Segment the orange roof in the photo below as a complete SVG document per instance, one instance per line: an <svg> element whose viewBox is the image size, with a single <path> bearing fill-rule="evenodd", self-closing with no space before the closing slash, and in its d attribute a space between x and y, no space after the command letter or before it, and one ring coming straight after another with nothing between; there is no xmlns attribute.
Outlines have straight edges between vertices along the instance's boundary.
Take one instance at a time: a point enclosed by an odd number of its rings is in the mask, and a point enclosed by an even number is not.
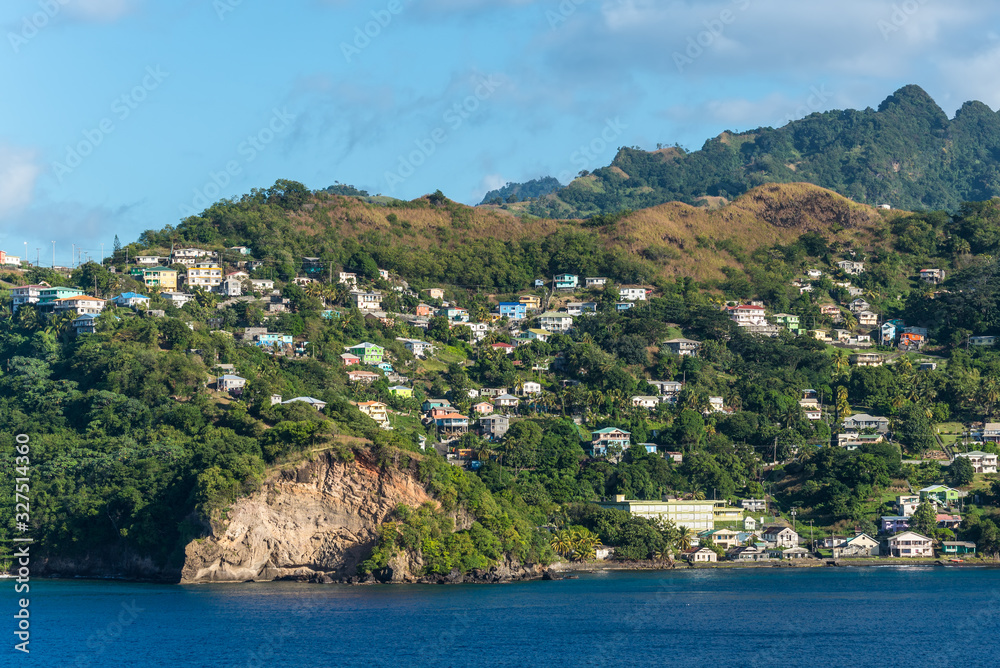
<svg viewBox="0 0 1000 668"><path fill-rule="evenodd" d="M376 401L370 401L366 402L362 402L355 404L359 407L382 406L387 406L384 403Z"/></svg>
<svg viewBox="0 0 1000 668"><path fill-rule="evenodd" d="M438 416L438 419L468 419L467 416L455 413L450 413L442 416Z"/></svg>
<svg viewBox="0 0 1000 668"><path fill-rule="evenodd" d="M66 297L53 300L53 302L75 300L88 300L104 302L108 300L106 300L94 297L83 295L79 295L81 296Z"/></svg>

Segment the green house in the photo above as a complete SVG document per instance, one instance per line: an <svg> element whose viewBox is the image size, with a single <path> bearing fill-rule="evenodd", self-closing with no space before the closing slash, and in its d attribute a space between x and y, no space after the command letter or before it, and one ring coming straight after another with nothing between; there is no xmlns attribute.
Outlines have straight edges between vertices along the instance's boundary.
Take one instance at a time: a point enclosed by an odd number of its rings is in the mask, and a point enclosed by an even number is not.
<svg viewBox="0 0 1000 668"><path fill-rule="evenodd" d="M800 329L800 316L781 313L774 316L775 323L791 332L797 333Z"/></svg>
<svg viewBox="0 0 1000 668"><path fill-rule="evenodd" d="M411 398L413 395L413 389L402 385L399 385L388 388L389 393L395 396L406 398Z"/></svg>
<svg viewBox="0 0 1000 668"><path fill-rule="evenodd" d="M976 551L976 544L971 542L957 541L943 541L941 552L944 555L974 555Z"/></svg>
<svg viewBox="0 0 1000 668"><path fill-rule="evenodd" d="M58 286L54 287L50 287L39 289L39 304L45 304L53 302L59 299L70 297L77 297L85 295L85 291L77 288Z"/></svg>
<svg viewBox="0 0 1000 668"><path fill-rule="evenodd" d="M943 485L938 484L920 490L920 500L923 501L930 499L934 499L944 504L947 504L958 500L959 496L959 491Z"/></svg>
<svg viewBox="0 0 1000 668"><path fill-rule="evenodd" d="M362 364L375 365L382 363L384 355L384 348L372 343L366 342L345 347L345 350L355 355L361 359Z"/></svg>

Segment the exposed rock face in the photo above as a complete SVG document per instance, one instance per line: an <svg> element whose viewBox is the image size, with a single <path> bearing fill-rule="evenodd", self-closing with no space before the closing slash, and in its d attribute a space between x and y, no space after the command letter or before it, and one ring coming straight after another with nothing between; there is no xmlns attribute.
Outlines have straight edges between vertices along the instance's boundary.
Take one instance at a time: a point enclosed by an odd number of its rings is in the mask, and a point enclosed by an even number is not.
<svg viewBox="0 0 1000 668"><path fill-rule="evenodd" d="M354 462L343 463L328 455L272 475L259 492L234 504L228 514L228 522L209 537L193 541L187 545L181 583L288 579L326 581L354 577L358 564L369 555L376 538L376 530L400 503L415 507L432 500L426 489L410 472L394 469L382 470L360 454ZM388 581L410 581L410 558L398 563Z"/></svg>

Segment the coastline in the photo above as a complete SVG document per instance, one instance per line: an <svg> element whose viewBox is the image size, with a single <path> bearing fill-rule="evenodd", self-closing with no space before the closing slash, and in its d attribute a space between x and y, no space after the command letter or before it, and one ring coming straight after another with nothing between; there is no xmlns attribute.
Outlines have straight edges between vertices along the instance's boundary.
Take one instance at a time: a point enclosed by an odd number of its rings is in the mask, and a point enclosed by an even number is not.
<svg viewBox="0 0 1000 668"><path fill-rule="evenodd" d="M547 566L536 564L525 564L521 572L497 572L495 568L466 574L455 571L446 575L431 575L415 578L395 579L374 574L336 578L319 575L287 576L269 580L182 582L174 580L120 576L68 576L50 575L36 578L40 580L63 581L113 581L148 584L199 585L294 582L358 586L365 585L435 585L458 584L506 584L529 581L574 579L583 574L623 572L658 572L699 570L849 568L925 568L929 567L952 568L1000 568L1000 561L977 559L952 562L940 559L873 558L846 560L820 559L804 559L791 561L723 562L692 564L685 562L629 561L555 562ZM10 579L15 576L0 573L0 579Z"/></svg>

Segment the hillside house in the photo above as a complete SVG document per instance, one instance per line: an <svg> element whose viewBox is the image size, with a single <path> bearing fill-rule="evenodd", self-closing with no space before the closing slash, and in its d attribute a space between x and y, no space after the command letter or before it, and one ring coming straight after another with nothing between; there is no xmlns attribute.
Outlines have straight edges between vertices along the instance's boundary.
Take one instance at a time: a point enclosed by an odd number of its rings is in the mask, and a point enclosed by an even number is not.
<svg viewBox="0 0 1000 668"><path fill-rule="evenodd" d="M322 412L328 403L311 397L303 396L279 402L283 405L288 405L294 403L304 403L314 408L318 412Z"/></svg>
<svg viewBox="0 0 1000 668"><path fill-rule="evenodd" d="M765 309L761 307L749 305L740 305L742 306L728 307L727 309L730 319L734 321L738 326L745 327L753 325L761 325L765 326L769 324L766 319L765 314Z"/></svg>
<svg viewBox="0 0 1000 668"><path fill-rule="evenodd" d="M361 311L381 311L382 294L378 292L366 292L356 291L350 294L351 303Z"/></svg>
<svg viewBox="0 0 1000 668"><path fill-rule="evenodd" d="M840 270L849 275L859 275L864 272L864 263L850 260L844 260L842 261L838 261L836 264Z"/></svg>
<svg viewBox="0 0 1000 668"><path fill-rule="evenodd" d="M396 385L388 388L388 392L392 395L402 398L413 398L413 389L407 386L403 385Z"/></svg>
<svg viewBox="0 0 1000 668"><path fill-rule="evenodd" d="M510 419L507 415L489 414L479 418L478 422L480 434L484 437L493 440L500 440L504 437L508 430L510 425Z"/></svg>
<svg viewBox="0 0 1000 668"><path fill-rule="evenodd" d="M603 287L608 283L608 279L604 277L586 277L585 280L585 288L592 288Z"/></svg>
<svg viewBox="0 0 1000 668"><path fill-rule="evenodd" d="M975 543L963 541L943 541L941 544L941 555L948 556L975 555L977 547Z"/></svg>
<svg viewBox="0 0 1000 668"><path fill-rule="evenodd" d="M895 504L898 514L907 517L911 517L915 512L920 503L920 499L919 495L901 495L897 497Z"/></svg>
<svg viewBox="0 0 1000 668"><path fill-rule="evenodd" d="M201 288L210 290L221 284L223 269L214 263L197 263L193 266L188 268L186 278L186 284L191 288Z"/></svg>
<svg viewBox="0 0 1000 668"><path fill-rule="evenodd" d="M517 397L509 394L502 394L504 395L498 396L493 400L494 409L515 408L519 405L520 401Z"/></svg>
<svg viewBox="0 0 1000 668"><path fill-rule="evenodd" d="M871 304L862 298L858 298L849 303L848 307L850 311L857 314L863 311L867 311L871 309Z"/></svg>
<svg viewBox="0 0 1000 668"><path fill-rule="evenodd" d="M786 329L791 332L798 333L800 329L800 316L782 313L780 313L774 316L775 324Z"/></svg>
<svg viewBox="0 0 1000 668"><path fill-rule="evenodd" d="M660 397L638 395L631 397L631 402L633 406L649 410L653 410L660 404Z"/></svg>
<svg viewBox="0 0 1000 668"><path fill-rule="evenodd" d="M213 253L207 250L191 247L193 248L182 248L174 249L171 256L171 262L175 264L180 264L188 266L193 266L199 259L211 257Z"/></svg>
<svg viewBox="0 0 1000 668"><path fill-rule="evenodd" d="M558 290L575 290L578 286L579 282L579 278L577 275L569 274L559 274L554 277L554 288Z"/></svg>
<svg viewBox="0 0 1000 668"><path fill-rule="evenodd" d="M591 449L594 456L602 456L607 454L608 447L613 446L620 446L623 451L628 449L631 444L631 436L630 432L615 428L608 427L592 432L592 436Z"/></svg>
<svg viewBox="0 0 1000 668"><path fill-rule="evenodd" d="M912 531L907 531L888 538L889 556L899 558L930 558L934 557L933 543L932 539Z"/></svg>
<svg viewBox="0 0 1000 668"><path fill-rule="evenodd" d="M177 289L178 285L178 271L174 269L165 267L159 267L150 269L142 269L139 275L144 284L148 287L156 287L166 291L172 291Z"/></svg>
<svg viewBox="0 0 1000 668"><path fill-rule="evenodd" d="M922 269L919 273L921 281L927 283L936 285L941 283L945 280L946 272L941 269Z"/></svg>
<svg viewBox="0 0 1000 668"><path fill-rule="evenodd" d="M133 292L126 292L112 298L116 306L126 308L132 308L136 309L149 307L150 297Z"/></svg>
<svg viewBox="0 0 1000 668"><path fill-rule="evenodd" d="M226 374L218 377L217 376L216 385L217 390L221 392L227 392L231 395L236 396L241 396L246 384L246 379L234 374Z"/></svg>
<svg viewBox="0 0 1000 668"><path fill-rule="evenodd" d="M149 255L141 255L133 257L133 260L135 264L141 267L151 267L158 266L165 262L169 261L168 257Z"/></svg>
<svg viewBox="0 0 1000 668"><path fill-rule="evenodd" d="M241 279L234 277L230 278L226 278L216 287L216 291L227 297L237 297L242 295L243 285Z"/></svg>
<svg viewBox="0 0 1000 668"><path fill-rule="evenodd" d="M498 308L499 317L506 317L511 320L523 320L526 316L526 308L525 304L518 302L500 302Z"/></svg>
<svg viewBox="0 0 1000 668"><path fill-rule="evenodd" d="M850 356L849 361L851 365L861 367L875 367L882 366L884 362L882 354L876 353L858 353Z"/></svg>
<svg viewBox="0 0 1000 668"><path fill-rule="evenodd" d="M469 420L467 416L452 412L435 418L435 424L442 432L454 434L467 432L469 427Z"/></svg>
<svg viewBox="0 0 1000 668"><path fill-rule="evenodd" d="M667 400L672 404L683 388L683 383L675 381L647 381L647 384L657 389L659 396Z"/></svg>
<svg viewBox="0 0 1000 668"><path fill-rule="evenodd" d="M975 472L984 474L993 473L997 473L998 467L998 455L981 451L971 451L973 452L960 453L956 454L956 459L960 457L968 458L972 464Z"/></svg>
<svg viewBox="0 0 1000 668"><path fill-rule="evenodd" d="M619 299L623 301L646 301L650 290L643 286L623 286L619 288Z"/></svg>
<svg viewBox="0 0 1000 668"><path fill-rule="evenodd" d="M958 491L941 484L937 484L919 490L920 497L921 501L931 500L946 505L954 502L958 500L960 495Z"/></svg>
<svg viewBox="0 0 1000 668"><path fill-rule="evenodd" d="M887 433L889 428L889 419L879 416L872 416L864 413L854 415L843 420L842 425L846 431L860 432L869 429L881 434Z"/></svg>
<svg viewBox="0 0 1000 668"><path fill-rule="evenodd" d="M519 298L519 303L522 304L527 311L535 311L541 309L541 299L536 295L524 295Z"/></svg>
<svg viewBox="0 0 1000 668"><path fill-rule="evenodd" d="M973 337L969 337L968 341L971 346L994 347L997 337L993 336L975 336Z"/></svg>
<svg viewBox="0 0 1000 668"><path fill-rule="evenodd" d="M87 313L79 316L70 323L73 330L76 335L97 333L96 332L98 317L99 316Z"/></svg>
<svg viewBox="0 0 1000 668"><path fill-rule="evenodd" d="M274 281L269 279L251 279L250 282L253 290L262 293L274 290Z"/></svg>
<svg viewBox="0 0 1000 668"><path fill-rule="evenodd" d="M12 288L12 302L13 310L15 313L20 305L27 304L39 304L41 291L51 286L43 283L16 287Z"/></svg>
<svg viewBox="0 0 1000 668"><path fill-rule="evenodd" d="M347 372L347 376L350 382L353 382L363 384L371 384L383 377L381 374L364 370L353 370Z"/></svg>
<svg viewBox="0 0 1000 668"><path fill-rule="evenodd" d="M542 329L556 333L560 333L569 332L573 327L573 317L567 313L562 313L549 311L544 313L539 316L539 323Z"/></svg>
<svg viewBox="0 0 1000 668"><path fill-rule="evenodd" d="M106 300L84 295L79 296L64 297L51 302L56 313L68 311L74 311L79 315L88 314L92 314L96 315L102 312L106 304Z"/></svg>
<svg viewBox="0 0 1000 668"><path fill-rule="evenodd" d="M438 310L435 315L446 318L449 322L456 323L468 323L470 319L469 313L466 309L458 307L445 307Z"/></svg>
<svg viewBox="0 0 1000 668"><path fill-rule="evenodd" d="M803 391L803 397L799 400L799 404L802 408L808 420L820 420L822 416L818 392L812 389L807 389Z"/></svg>
<svg viewBox="0 0 1000 668"><path fill-rule="evenodd" d="M596 302L570 302L566 305L567 313L571 316L580 316L586 313L596 313L598 305Z"/></svg>
<svg viewBox="0 0 1000 668"><path fill-rule="evenodd" d="M346 351L360 358L361 363L368 365L376 365L383 362L385 350L384 348L375 344L368 342L363 342L355 345L345 346Z"/></svg>
<svg viewBox="0 0 1000 668"><path fill-rule="evenodd" d="M898 515L899 516L880 516L879 529L881 533L895 534L899 532L908 530L910 525L910 517Z"/></svg>
<svg viewBox="0 0 1000 668"><path fill-rule="evenodd" d="M635 302L624 301L626 302L616 302L615 309L619 312L623 312L631 309L635 306Z"/></svg>
<svg viewBox="0 0 1000 668"><path fill-rule="evenodd" d="M354 404L361 412L374 420L382 429L391 428L388 415L388 406L384 403L376 401L368 401L366 402L359 402Z"/></svg>
<svg viewBox="0 0 1000 668"><path fill-rule="evenodd" d="M672 353L682 356L692 356L697 357L702 343L684 338L677 338L665 341L663 345Z"/></svg>
<svg viewBox="0 0 1000 668"><path fill-rule="evenodd" d="M195 298L192 294L181 292L160 292L160 298L178 308L182 307Z"/></svg>
<svg viewBox="0 0 1000 668"><path fill-rule="evenodd" d="M494 410L493 403L488 401L481 401L472 405L472 412L481 415L488 415L492 414Z"/></svg>
<svg viewBox="0 0 1000 668"><path fill-rule="evenodd" d="M358 356L351 353L344 353L340 355L342 366L347 367L353 366L361 364L361 358Z"/></svg>
<svg viewBox="0 0 1000 668"><path fill-rule="evenodd" d="M539 394L542 392L542 386L540 383L533 381L525 381L520 388L520 394L523 396L527 396Z"/></svg>
<svg viewBox="0 0 1000 668"><path fill-rule="evenodd" d="M857 315L857 320L860 327L877 327L879 317L876 313L869 311L863 311Z"/></svg>

